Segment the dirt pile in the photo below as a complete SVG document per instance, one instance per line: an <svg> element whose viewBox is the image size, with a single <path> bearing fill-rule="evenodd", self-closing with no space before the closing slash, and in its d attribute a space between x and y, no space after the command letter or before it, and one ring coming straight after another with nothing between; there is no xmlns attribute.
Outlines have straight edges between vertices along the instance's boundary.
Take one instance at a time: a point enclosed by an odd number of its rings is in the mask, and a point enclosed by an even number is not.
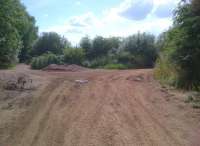
<svg viewBox="0 0 200 146"><path fill-rule="evenodd" d="M61 71L76 72L88 70L89 69L78 65L72 64L73 65L68 65L64 64L66 65L60 65L52 64L43 69L43 71Z"/></svg>

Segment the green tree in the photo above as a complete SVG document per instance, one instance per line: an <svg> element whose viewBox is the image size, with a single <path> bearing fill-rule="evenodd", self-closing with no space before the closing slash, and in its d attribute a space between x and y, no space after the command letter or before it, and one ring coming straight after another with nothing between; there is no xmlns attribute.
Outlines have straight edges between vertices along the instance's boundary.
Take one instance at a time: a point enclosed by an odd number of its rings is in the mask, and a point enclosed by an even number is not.
<svg viewBox="0 0 200 146"><path fill-rule="evenodd" d="M33 17L30 16L27 12L25 8L20 2L19 0L1 0L0 3L0 55L0 67L2 68L6 68L13 65L17 63L18 59L18 54L20 57L20 61L25 60L31 47L35 39L37 34L37 30L35 26L35 22ZM20 51L20 56L19 54Z"/></svg>
<svg viewBox="0 0 200 146"><path fill-rule="evenodd" d="M178 82L179 86L184 87L189 89L193 88L197 89L200 84L200 67L199 69L200 63L200 41L199 43L200 37L200 19L199 6L198 8L194 7L192 7L191 3L185 3L181 5L180 4L176 11L174 21L174 28L178 30L176 34L174 35L173 40L176 48L172 55L173 62L179 66L180 66L179 74L179 78ZM174 37L179 37L178 39ZM193 1L194 3L197 1Z"/></svg>
<svg viewBox="0 0 200 146"><path fill-rule="evenodd" d="M157 50L155 44L155 39L154 35L143 33L137 33L137 34L130 36L124 39L120 47L121 52L123 51L128 52L133 56L134 60L133 62L136 62L132 65L135 66L135 65L138 66L139 68L144 67L153 67L154 64L157 57ZM136 65L137 64L139 65Z"/></svg>
<svg viewBox="0 0 200 146"><path fill-rule="evenodd" d="M7 68L13 66L18 60L17 56L18 56L19 51L21 48L21 42L20 37L16 29L8 22L7 22L0 17L0 51L0 68ZM1 15L1 11L0 13Z"/></svg>
<svg viewBox="0 0 200 146"><path fill-rule="evenodd" d="M33 55L35 56L39 56L45 53L50 52L56 54L63 54L63 50L66 48L69 48L71 46L68 40L63 37L62 37L58 34L54 32L47 32L49 33L44 33L40 36L35 45L33 51Z"/></svg>
<svg viewBox="0 0 200 146"><path fill-rule="evenodd" d="M107 54L109 50L109 46L106 40L106 38L105 40L102 36L98 36L94 38L92 44L91 54L93 58L105 56L103 55L107 55Z"/></svg>
<svg viewBox="0 0 200 146"><path fill-rule="evenodd" d="M22 44L19 32L18 31L17 26L19 23L20 18L22 18L22 6L21 6L19 1L17 0L1 0L0 3L0 68L6 68L13 65L17 62L17 59L18 53L22 46L21 44Z"/></svg>
<svg viewBox="0 0 200 146"><path fill-rule="evenodd" d="M83 37L80 42L80 47L84 49L85 50L86 56L87 58L91 58L92 53L91 55L92 44L90 39L87 35L86 37Z"/></svg>
<svg viewBox="0 0 200 146"><path fill-rule="evenodd" d="M31 58L31 52L33 48L33 46L38 36L37 37L38 29L35 24L36 22L35 23L35 18L31 16L30 17L27 13L25 24L24 22L24 26L21 32L22 39L23 45L23 46L19 54L19 56L20 62L24 62L30 60Z"/></svg>
<svg viewBox="0 0 200 146"><path fill-rule="evenodd" d="M108 55L111 56L116 55L119 51L119 47L121 43L121 39L118 37L111 37L109 38L105 38L105 47L107 51L108 49Z"/></svg>
<svg viewBox="0 0 200 146"><path fill-rule="evenodd" d="M200 43L199 44L200 36L200 15L199 6L198 8L199 1L195 0L191 0L193 1L191 3L185 2L180 3L174 14L174 24L173 26L166 34L165 42L161 51L161 56L158 62L158 67L157 67L160 72L163 72L161 76L165 76L167 77L163 71L162 68L166 68L165 66L171 66L172 68L167 67L169 68L167 69L172 71L173 72L173 76L175 76L174 81L175 85L187 89L197 89L198 91L200 84ZM169 75L168 78L172 78ZM165 61L163 59L164 57Z"/></svg>

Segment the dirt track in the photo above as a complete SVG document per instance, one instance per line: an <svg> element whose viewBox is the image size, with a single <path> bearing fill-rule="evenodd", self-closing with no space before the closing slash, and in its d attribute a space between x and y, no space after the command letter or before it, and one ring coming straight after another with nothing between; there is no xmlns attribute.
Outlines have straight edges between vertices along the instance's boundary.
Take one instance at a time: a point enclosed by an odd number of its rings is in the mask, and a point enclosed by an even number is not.
<svg viewBox="0 0 200 146"><path fill-rule="evenodd" d="M183 94L176 91L172 91L161 87L152 77L152 70L111 71L99 70L80 72L48 72L24 70L19 69L18 72L22 71L28 73L37 81L42 83L39 89L25 93L21 93L12 99L0 100L0 146L198 146L200 135L196 134L199 130L200 110L193 109L188 105L184 103ZM12 100L18 101L23 96L31 96L31 102L26 106L19 106L19 102L13 102L12 108L8 109L1 108ZM90 81L83 84L74 82L81 79Z"/></svg>

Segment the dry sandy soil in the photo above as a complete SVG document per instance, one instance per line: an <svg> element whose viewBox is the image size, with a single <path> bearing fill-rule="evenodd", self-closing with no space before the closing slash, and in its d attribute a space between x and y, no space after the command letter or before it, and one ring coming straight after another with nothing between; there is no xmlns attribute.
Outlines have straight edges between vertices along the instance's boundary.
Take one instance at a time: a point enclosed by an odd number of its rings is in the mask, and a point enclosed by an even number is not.
<svg viewBox="0 0 200 146"><path fill-rule="evenodd" d="M12 71L0 71L0 82L2 84L9 78L13 78L21 74L25 74L33 80L31 87L23 90L16 90L10 91L3 89L3 84L0 90L0 146L200 146L200 110L194 109L188 104L184 102L185 93L162 87L158 82L153 79L152 70L130 70L118 71L96 70L89 70L73 72L61 72L33 71L24 65L18 65L16 69ZM84 79L84 82L79 81Z"/></svg>

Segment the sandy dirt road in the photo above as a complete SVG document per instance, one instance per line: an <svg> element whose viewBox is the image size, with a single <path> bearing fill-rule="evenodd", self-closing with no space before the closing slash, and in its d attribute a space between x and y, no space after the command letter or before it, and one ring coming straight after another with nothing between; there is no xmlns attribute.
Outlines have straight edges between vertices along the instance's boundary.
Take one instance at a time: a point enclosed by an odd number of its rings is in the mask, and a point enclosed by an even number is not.
<svg viewBox="0 0 200 146"><path fill-rule="evenodd" d="M200 136L198 133L200 126L200 110L192 109L188 104L184 103L183 94L176 91L166 89L161 87L158 82L153 79L152 70L107 71L105 70L92 70L80 72L52 72L32 71L28 69L16 69L16 72L25 72L31 76L35 82L41 83L35 91L25 91L11 98L0 99L0 146L200 146ZM75 81L78 80L88 80L88 83L80 83ZM12 103L9 109L4 107L7 103ZM29 98L29 104L26 103Z"/></svg>

